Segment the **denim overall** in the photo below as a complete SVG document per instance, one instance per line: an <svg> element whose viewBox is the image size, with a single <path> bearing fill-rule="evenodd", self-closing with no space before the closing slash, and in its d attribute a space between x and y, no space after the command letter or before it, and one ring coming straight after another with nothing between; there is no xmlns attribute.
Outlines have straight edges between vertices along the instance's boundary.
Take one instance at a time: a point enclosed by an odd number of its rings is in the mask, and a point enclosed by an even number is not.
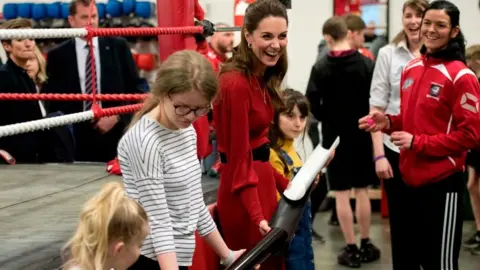
<svg viewBox="0 0 480 270"><path fill-rule="evenodd" d="M285 259L286 270L315 270L314 261L314 256L312 244L312 227L311 204L310 198L308 199L292 240L289 246L288 252ZM287 153L281 149L277 152L282 156L289 166L289 167L293 165L293 161ZM301 168L293 168L294 171L297 171Z"/></svg>

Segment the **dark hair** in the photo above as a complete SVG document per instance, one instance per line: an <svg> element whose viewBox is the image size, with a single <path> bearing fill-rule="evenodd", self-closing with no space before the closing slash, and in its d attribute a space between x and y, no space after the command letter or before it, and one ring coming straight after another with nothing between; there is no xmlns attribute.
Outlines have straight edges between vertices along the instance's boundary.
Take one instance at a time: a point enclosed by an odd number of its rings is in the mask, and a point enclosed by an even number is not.
<svg viewBox="0 0 480 270"><path fill-rule="evenodd" d="M279 126L279 119L281 114L286 113L286 114L291 113L296 106L297 106L302 116L306 117L310 117L310 104L307 98L300 92L293 89L288 88L282 92L282 103L275 108L274 118L269 130L268 136L270 143L270 147L278 153L282 146L283 146L282 141L285 140L285 137ZM284 173L288 175L288 168L286 160L284 159L282 155L278 155L283 164L285 169ZM305 129L303 133L302 140L305 136Z"/></svg>
<svg viewBox="0 0 480 270"><path fill-rule="evenodd" d="M414 10L415 12L423 14L429 5L427 0L409 0L405 2L403 6L402 13L403 15L405 12L406 8L410 8ZM407 40L407 42L408 42L405 30L403 30L395 36L392 41L393 44L398 45L399 42L403 40Z"/></svg>
<svg viewBox="0 0 480 270"><path fill-rule="evenodd" d="M348 27L345 19L339 16L335 16L333 17L328 19L324 24L322 30L323 35L326 35L331 36L334 41L337 41L345 39L347 35L348 31Z"/></svg>
<svg viewBox="0 0 480 270"><path fill-rule="evenodd" d="M76 15L77 11L77 6L80 5L86 6L90 6L92 0L74 0L70 2L69 9L69 15L72 16Z"/></svg>
<svg viewBox="0 0 480 270"><path fill-rule="evenodd" d="M219 74L230 71L235 70L241 71L243 73L250 79L254 69L256 57L248 45L245 35L245 33L252 33L255 31L262 20L269 17L277 17L284 18L288 22L288 16L284 5L277 0L258 0L247 7L244 19L244 23L242 27L240 44L234 48L232 57L224 63ZM287 52L285 51L274 67L267 67L264 74L264 79L269 93L274 104L280 102L279 92L281 84L286 74L288 66L288 61Z"/></svg>
<svg viewBox="0 0 480 270"><path fill-rule="evenodd" d="M360 16L353 14L345 14L347 15L343 15L349 31L356 32L366 29L366 25L364 21Z"/></svg>
<svg viewBox="0 0 480 270"><path fill-rule="evenodd" d="M431 54L431 56L441 59L448 60L456 60L461 61L464 63L466 62L465 57L466 46L466 42L462 32L460 28L458 33L455 38L450 38L445 48ZM451 29L452 32L454 28L459 28L460 16L460 12L457 6L449 1L443 0L438 0L431 3L425 11L422 18L422 24L426 13L430 10L443 10L449 17L450 19ZM423 55L427 53L427 49L424 44L420 51Z"/></svg>

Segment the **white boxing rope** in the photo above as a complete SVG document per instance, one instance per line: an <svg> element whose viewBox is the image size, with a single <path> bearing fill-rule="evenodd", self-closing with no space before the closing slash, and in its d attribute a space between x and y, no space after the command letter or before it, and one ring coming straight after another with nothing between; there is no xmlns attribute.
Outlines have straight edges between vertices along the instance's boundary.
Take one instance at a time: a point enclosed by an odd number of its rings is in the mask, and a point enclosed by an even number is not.
<svg viewBox="0 0 480 270"><path fill-rule="evenodd" d="M330 148L329 150L325 149L319 144L311 154L298 172L292 180L290 185L283 193L287 198L293 201L300 200L304 195L322 169L326 164L332 152L336 149L340 142L340 138L338 136Z"/></svg>
<svg viewBox="0 0 480 270"><path fill-rule="evenodd" d="M20 123L9 125L4 126L0 126L0 138L3 137L19 134L41 130L49 129L54 127L63 126L70 124L82 122L94 119L94 112L91 110L87 111L65 115L48 118Z"/></svg>
<svg viewBox="0 0 480 270"><path fill-rule="evenodd" d="M64 28L66 29L60 28L60 29L57 28L53 29L0 29L0 40L25 39L35 39L58 38L86 37L88 33L87 28Z"/></svg>

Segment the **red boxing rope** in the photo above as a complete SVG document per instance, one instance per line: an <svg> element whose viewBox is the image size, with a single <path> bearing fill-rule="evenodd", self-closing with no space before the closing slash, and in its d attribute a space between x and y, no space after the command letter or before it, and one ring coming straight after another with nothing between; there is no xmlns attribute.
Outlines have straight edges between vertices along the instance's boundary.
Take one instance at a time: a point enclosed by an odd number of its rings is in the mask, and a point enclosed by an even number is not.
<svg viewBox="0 0 480 270"><path fill-rule="evenodd" d="M98 94L94 95L88 94L41 94L43 93L36 94L14 93L0 93L0 100L29 100L68 101L87 101L95 99L102 101L141 101L148 97L148 94Z"/></svg>
<svg viewBox="0 0 480 270"><path fill-rule="evenodd" d="M131 105L127 105L123 106L102 109L98 106L92 107L92 110L94 114L94 119L98 120L99 119L103 117L118 115L122 114L126 114L138 111L139 110L143 107L143 104L135 104Z"/></svg>
<svg viewBox="0 0 480 270"><path fill-rule="evenodd" d="M203 26L189 26L187 27L171 27L133 28L88 28L88 34L93 37L96 36L142 36L165 35L190 34L203 33Z"/></svg>

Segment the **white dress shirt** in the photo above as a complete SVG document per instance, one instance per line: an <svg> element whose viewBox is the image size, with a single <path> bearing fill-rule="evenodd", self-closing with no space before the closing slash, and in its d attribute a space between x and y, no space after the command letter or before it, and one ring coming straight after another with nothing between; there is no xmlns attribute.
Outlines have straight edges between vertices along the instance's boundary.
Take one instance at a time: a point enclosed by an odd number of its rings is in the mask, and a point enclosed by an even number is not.
<svg viewBox="0 0 480 270"><path fill-rule="evenodd" d="M85 75L86 69L86 59L88 55L88 50L86 47L87 41L80 38L75 38L75 43L77 62L79 79L82 93L85 94L86 89L85 83L86 73ZM101 72L100 55L99 50L98 39L96 36L92 41L94 48L95 63L96 71L97 90L97 94L101 94Z"/></svg>
<svg viewBox="0 0 480 270"><path fill-rule="evenodd" d="M416 57L411 53L406 44L405 41L401 41L398 45L392 44L387 45L379 50L373 75L371 84L370 97L370 105L384 109L387 114L396 115L400 113L400 83L402 71L406 64ZM399 153L399 148L390 141L390 136L383 134L384 144L390 149L398 153Z"/></svg>

